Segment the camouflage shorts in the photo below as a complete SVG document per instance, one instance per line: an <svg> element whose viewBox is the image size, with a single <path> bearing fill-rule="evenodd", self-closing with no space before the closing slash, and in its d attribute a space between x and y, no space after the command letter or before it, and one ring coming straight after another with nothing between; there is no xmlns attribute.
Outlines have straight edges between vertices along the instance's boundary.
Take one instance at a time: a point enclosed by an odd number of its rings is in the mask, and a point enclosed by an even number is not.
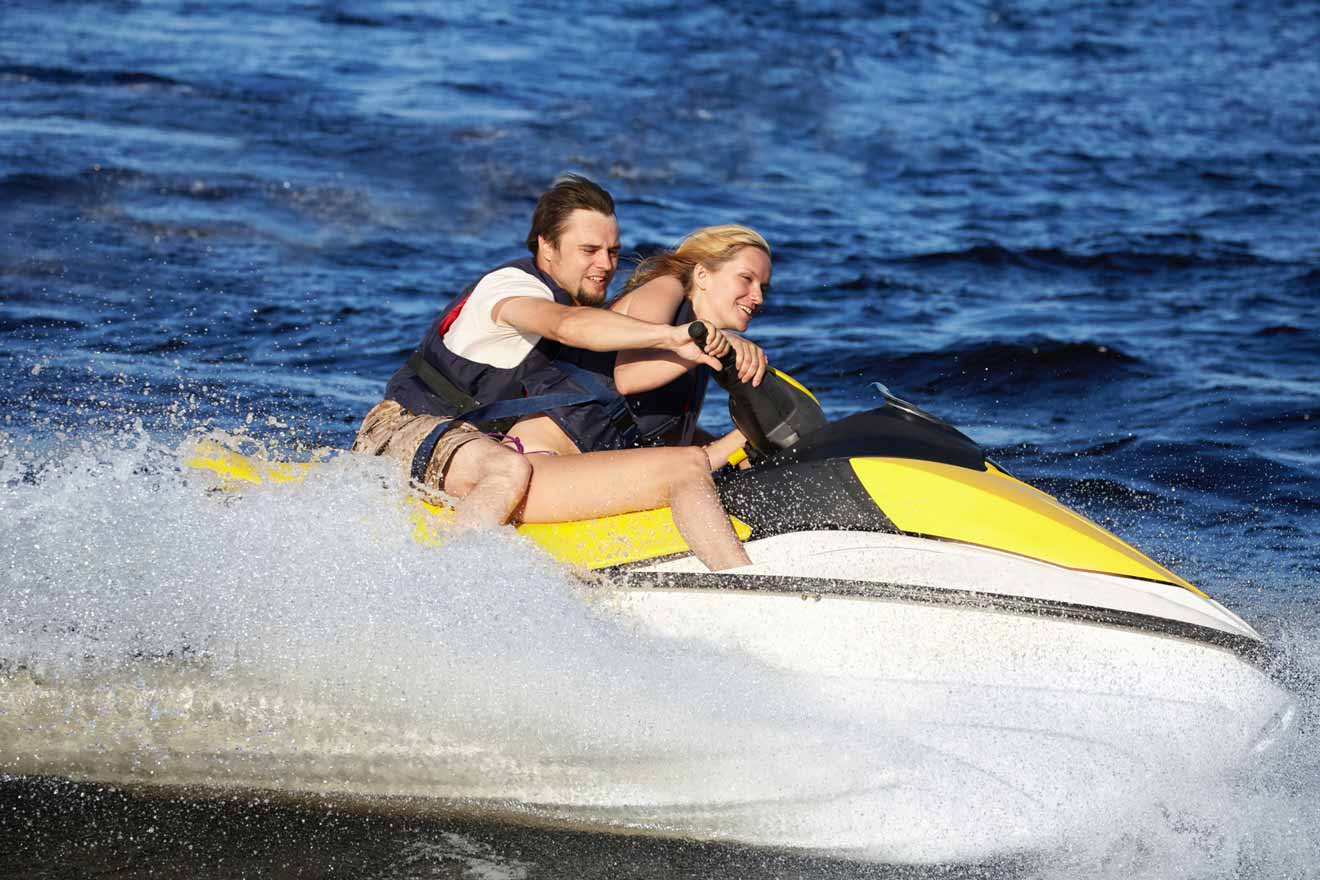
<svg viewBox="0 0 1320 880"><path fill-rule="evenodd" d="M448 425L440 435L425 467L422 483L428 487L443 489L444 480L455 453L463 444L485 436L478 428L467 422L439 416L413 414L393 400L384 400L369 411L361 424L351 451L379 456L386 456L401 462L410 472L419 448L437 428Z"/></svg>

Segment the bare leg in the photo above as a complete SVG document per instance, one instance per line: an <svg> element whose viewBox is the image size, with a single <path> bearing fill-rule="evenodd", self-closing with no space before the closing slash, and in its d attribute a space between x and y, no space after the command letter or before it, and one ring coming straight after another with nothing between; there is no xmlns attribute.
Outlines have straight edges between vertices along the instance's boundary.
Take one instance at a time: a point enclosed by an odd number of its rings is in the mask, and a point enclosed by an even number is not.
<svg viewBox="0 0 1320 880"><path fill-rule="evenodd" d="M522 521L538 523L559 522L645 510L668 505L679 531L695 555L711 570L721 570L751 563L720 502L710 474L710 461L699 447L624 450L562 456L528 455L533 474L519 517Z"/></svg>
<svg viewBox="0 0 1320 880"><path fill-rule="evenodd" d="M498 526L508 522L526 495L533 470L525 457L485 436L465 443L454 452L444 483L444 491L462 500L456 509L455 527L460 528L477 528Z"/></svg>

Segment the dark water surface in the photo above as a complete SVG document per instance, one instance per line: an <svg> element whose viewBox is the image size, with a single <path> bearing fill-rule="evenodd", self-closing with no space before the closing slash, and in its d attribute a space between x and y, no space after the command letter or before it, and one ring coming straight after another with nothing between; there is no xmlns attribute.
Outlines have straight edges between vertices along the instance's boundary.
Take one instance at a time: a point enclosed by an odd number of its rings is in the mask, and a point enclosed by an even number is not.
<svg viewBox="0 0 1320 880"><path fill-rule="evenodd" d="M183 501L162 504L149 485L181 438L209 427L249 435L292 455L318 445L342 447L440 304L488 267L517 255L536 195L564 169L594 176L617 197L625 249L671 243L699 224L742 221L762 231L775 248L774 296L750 333L836 415L870 405L876 381L957 424L1016 472L1115 530L1234 608L1284 650L1300 682L1305 716L1314 716L1320 555L1320 85L1320 5L1296 2L917 3L620 4L331 2L16 2L0 7L0 449L11 590L39 584L83 610L108 645L167 650L205 626L164 601L181 577L219 609L263 577L255 570L222 577ZM359 876L363 877L866 876L876 869L722 850L388 818L345 818L321 808L209 806L11 781L0 783L0 837L14 876ZM1170 842L1127 827L1056 863L1097 876L1316 876L1320 862L1320 770L1310 725L1298 747L1246 785L1243 800ZM295 599L317 602L317 574L353 566L331 549L303 550L278 583ZM235 615L221 641L236 651L271 649L270 632ZM0 632L0 651L42 659L42 636ZM536 578L536 564L496 541L516 585ZM302 546L273 518L255 540ZM1050 862L973 870L1045 876ZM1265 802L1281 811L1264 824L1245 816Z"/></svg>

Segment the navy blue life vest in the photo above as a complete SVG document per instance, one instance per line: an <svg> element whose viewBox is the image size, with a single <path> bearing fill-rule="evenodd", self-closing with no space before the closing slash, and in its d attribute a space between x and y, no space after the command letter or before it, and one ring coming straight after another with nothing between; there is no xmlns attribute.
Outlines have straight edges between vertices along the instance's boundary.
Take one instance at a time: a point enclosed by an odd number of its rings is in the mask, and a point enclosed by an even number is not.
<svg viewBox="0 0 1320 880"><path fill-rule="evenodd" d="M711 373L710 368L703 365L690 370L663 386L649 391L627 396L628 406L638 426L639 436L638 445L651 446L684 446L692 444ZM671 323L675 326L683 326L697 319L690 302L685 296Z"/></svg>
<svg viewBox="0 0 1320 880"><path fill-rule="evenodd" d="M507 422L510 418L544 411L583 452L626 448L636 442L636 426L621 395L614 391L612 382L575 367L573 362L580 359L579 350L543 337L520 363L507 369L460 357L444 345L443 338L480 279L457 296L433 321L417 349L389 381L384 395L412 413L469 418L488 430L493 422ZM574 306L572 297L537 267L531 258L522 258L494 269L515 268L538 279L548 287L557 303Z"/></svg>

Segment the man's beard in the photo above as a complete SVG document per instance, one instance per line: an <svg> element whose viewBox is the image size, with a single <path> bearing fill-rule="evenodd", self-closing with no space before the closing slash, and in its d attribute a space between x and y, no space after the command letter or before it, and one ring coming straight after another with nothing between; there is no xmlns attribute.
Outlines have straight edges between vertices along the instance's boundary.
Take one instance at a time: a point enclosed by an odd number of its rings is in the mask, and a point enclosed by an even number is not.
<svg viewBox="0 0 1320 880"><path fill-rule="evenodd" d="M573 295L575 303L582 306L594 307L598 307L603 305L607 297L608 291L607 287L599 293L589 292L584 290L580 287Z"/></svg>

